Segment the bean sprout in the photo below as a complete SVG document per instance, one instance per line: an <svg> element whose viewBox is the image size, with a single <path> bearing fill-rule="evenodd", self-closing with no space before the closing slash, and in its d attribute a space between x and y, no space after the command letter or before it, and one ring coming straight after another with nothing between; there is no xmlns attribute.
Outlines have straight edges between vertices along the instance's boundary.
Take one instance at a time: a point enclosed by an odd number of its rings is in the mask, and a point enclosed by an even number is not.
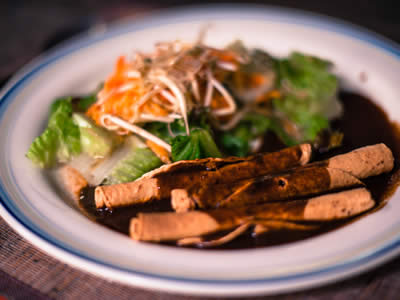
<svg viewBox="0 0 400 300"><path fill-rule="evenodd" d="M129 123L117 117L107 114L106 114L102 116L103 122L107 120L113 123L112 127L111 128L115 128L115 125L119 127L120 128L127 130L140 136L146 139L151 141L167 150L170 154L171 150L171 146L156 136L147 131L140 127ZM116 129L110 129L110 125L109 127L108 125L107 129L114 130Z"/></svg>

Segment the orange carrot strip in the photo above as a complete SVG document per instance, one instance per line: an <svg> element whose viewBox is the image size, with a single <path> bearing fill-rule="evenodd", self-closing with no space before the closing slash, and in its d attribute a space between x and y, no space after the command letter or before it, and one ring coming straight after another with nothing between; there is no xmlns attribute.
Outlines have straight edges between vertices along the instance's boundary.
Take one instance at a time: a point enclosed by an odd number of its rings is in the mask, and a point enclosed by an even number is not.
<svg viewBox="0 0 400 300"><path fill-rule="evenodd" d="M171 160L170 160L168 151L164 148L160 146L149 140L146 140L146 143L149 148L159 157L162 162L167 163L171 163Z"/></svg>

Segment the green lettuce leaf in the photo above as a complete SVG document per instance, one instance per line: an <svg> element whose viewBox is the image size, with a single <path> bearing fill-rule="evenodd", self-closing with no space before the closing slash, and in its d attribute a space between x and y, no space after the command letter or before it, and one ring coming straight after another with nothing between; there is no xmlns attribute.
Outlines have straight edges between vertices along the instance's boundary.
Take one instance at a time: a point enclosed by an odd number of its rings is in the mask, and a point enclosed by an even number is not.
<svg viewBox="0 0 400 300"><path fill-rule="evenodd" d="M275 108L281 112L283 112L289 121L292 122L297 129L297 134L292 134L286 131L286 134L293 140L295 144L300 143L306 141L313 141L317 137L318 133L325 129L329 129L329 120L320 113L312 113L307 106L303 101L299 99L292 96L288 96L283 99L277 99L273 101ZM279 132L275 126L274 128L275 132L278 136L282 137L282 132ZM292 145L293 143L288 144L288 143L284 141L288 145ZM281 129L284 130L285 126Z"/></svg>
<svg viewBox="0 0 400 300"><path fill-rule="evenodd" d="M79 154L81 150L79 129L73 122L71 117L72 113L71 98L67 98L65 99L59 99L52 104L50 110L50 115L47 127L43 133L33 141L26 155L34 163L42 168L51 167L57 162L65 162L71 159L75 155Z"/></svg>
<svg viewBox="0 0 400 300"><path fill-rule="evenodd" d="M106 178L104 184L113 184L129 182L133 181L140 177L144 174L162 165L161 160L148 148L136 147L132 147L132 151L126 156L118 162L111 172Z"/></svg>
<svg viewBox="0 0 400 300"><path fill-rule="evenodd" d="M272 130L288 145L299 143L306 141L313 141L322 130L329 128L329 118L336 117L340 111L339 105L332 106L332 102L337 102L336 95L338 87L338 80L330 71L332 64L328 61L315 57L293 52L287 59L283 59L278 62L279 84L283 95L282 99L273 99L273 107L290 122L296 127L296 133L285 131L285 127L273 126ZM338 112L332 112L332 107L336 107Z"/></svg>
<svg viewBox="0 0 400 300"><path fill-rule="evenodd" d="M118 138L112 133L103 128L96 126L93 121L88 118L84 115L79 113L74 113L72 116L74 122L78 125L78 129L80 132L80 142L83 152L88 154L92 157L97 158L102 158L110 154L114 148L118 143Z"/></svg>
<svg viewBox="0 0 400 300"><path fill-rule="evenodd" d="M44 132L33 141L26 155L34 164L42 168L53 166L56 161L56 155L58 142L59 138L56 132L50 128L46 128Z"/></svg>
<svg viewBox="0 0 400 300"><path fill-rule="evenodd" d="M313 56L305 55L294 51L287 59L280 60L279 65L279 79L280 85L284 87L289 94L301 99L306 99L310 108L311 108L310 112L315 113L320 111L321 104L330 100L331 97L335 95L338 87L338 80L335 75L330 72L332 66L331 62Z"/></svg>

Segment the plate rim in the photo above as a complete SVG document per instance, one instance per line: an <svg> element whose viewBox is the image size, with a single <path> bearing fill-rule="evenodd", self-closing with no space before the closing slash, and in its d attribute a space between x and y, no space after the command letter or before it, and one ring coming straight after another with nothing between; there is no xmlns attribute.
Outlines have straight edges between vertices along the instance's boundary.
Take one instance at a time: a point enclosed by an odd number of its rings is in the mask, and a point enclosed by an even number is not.
<svg viewBox="0 0 400 300"><path fill-rule="evenodd" d="M363 41L392 55L400 61L400 49L398 45L382 36L347 22L317 14L294 9L281 8L275 6L253 5L201 5L175 9L169 9L157 12L132 23L124 21L112 25L106 32L99 35L94 35L86 33L66 42L52 50L41 55L16 73L5 86L0 94L0 106L1 116L13 99L10 95L19 88L23 90L23 83L29 79L33 79L35 74L53 62L82 48L122 34L167 23L172 20L180 22L194 16L200 19L206 13L213 15L220 9L224 9L223 18L231 18L239 13L243 19L256 15L270 21L270 16L278 17L285 16L295 17L290 24L299 24L308 26L317 25L324 25L323 29ZM96 267L118 269L116 272L128 272L130 277L150 277L147 285L143 282L136 286L155 289L159 287L151 285L153 281L158 280L179 283L181 287L176 286L172 288L165 285L159 290L178 292L188 292L204 295L226 294L226 285L264 285L272 282L293 280L286 277L277 279L265 278L246 280L217 280L187 279L170 276L150 274L125 270L81 255L59 245L44 237L21 220L4 201L3 198L13 202L4 190L3 183L0 181L0 215L19 233L29 241L51 255L80 269L102 276L99 271L88 270L86 266L81 266L82 263L89 264L89 268L96 269ZM371 268L388 260L400 253L400 235L396 240L370 255L327 268L318 271L332 273L333 278L327 277L323 280L312 281L299 287L293 283L292 290L312 286L320 285L334 280L339 272L346 272L338 277L342 279ZM280 291L270 287L265 290L261 287L260 291L254 293L247 291L239 295L235 290L230 294L236 296L271 292L276 293ZM191 285L204 285L208 287L212 285L213 291L202 290L197 292L190 288ZM305 278L315 276L318 272L312 271L307 273L293 276ZM136 285L131 281L126 281L119 278L113 278L131 285ZM290 287L286 287L282 292L290 291ZM333 271L339 267L344 270ZM359 262L366 259L367 263ZM99 262L103 266L96 266ZM67 260L65 256L71 256ZM186 283L186 287L181 286Z"/></svg>

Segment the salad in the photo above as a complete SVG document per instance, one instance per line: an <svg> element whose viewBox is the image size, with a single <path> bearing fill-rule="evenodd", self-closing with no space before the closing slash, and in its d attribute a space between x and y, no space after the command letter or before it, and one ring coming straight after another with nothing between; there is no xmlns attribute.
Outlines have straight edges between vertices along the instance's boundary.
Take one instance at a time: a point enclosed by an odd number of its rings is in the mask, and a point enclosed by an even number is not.
<svg viewBox="0 0 400 300"><path fill-rule="evenodd" d="M278 138L283 146L292 146L306 142L321 150L340 145L343 135L331 128L330 121L340 116L343 111L337 97L338 79L332 72L332 62L299 52L294 52L283 58L274 57L262 49L248 49L240 40L220 49L205 45L201 40L194 43L176 41L156 44L153 52L122 56L117 59L114 70L93 93L80 97L70 96L56 99L49 109L48 123L42 134L33 141L26 155L37 166L44 169L55 168L66 164L76 169L92 186L131 182L165 163L211 157L245 156L260 151L264 145L269 143L268 137Z"/></svg>

